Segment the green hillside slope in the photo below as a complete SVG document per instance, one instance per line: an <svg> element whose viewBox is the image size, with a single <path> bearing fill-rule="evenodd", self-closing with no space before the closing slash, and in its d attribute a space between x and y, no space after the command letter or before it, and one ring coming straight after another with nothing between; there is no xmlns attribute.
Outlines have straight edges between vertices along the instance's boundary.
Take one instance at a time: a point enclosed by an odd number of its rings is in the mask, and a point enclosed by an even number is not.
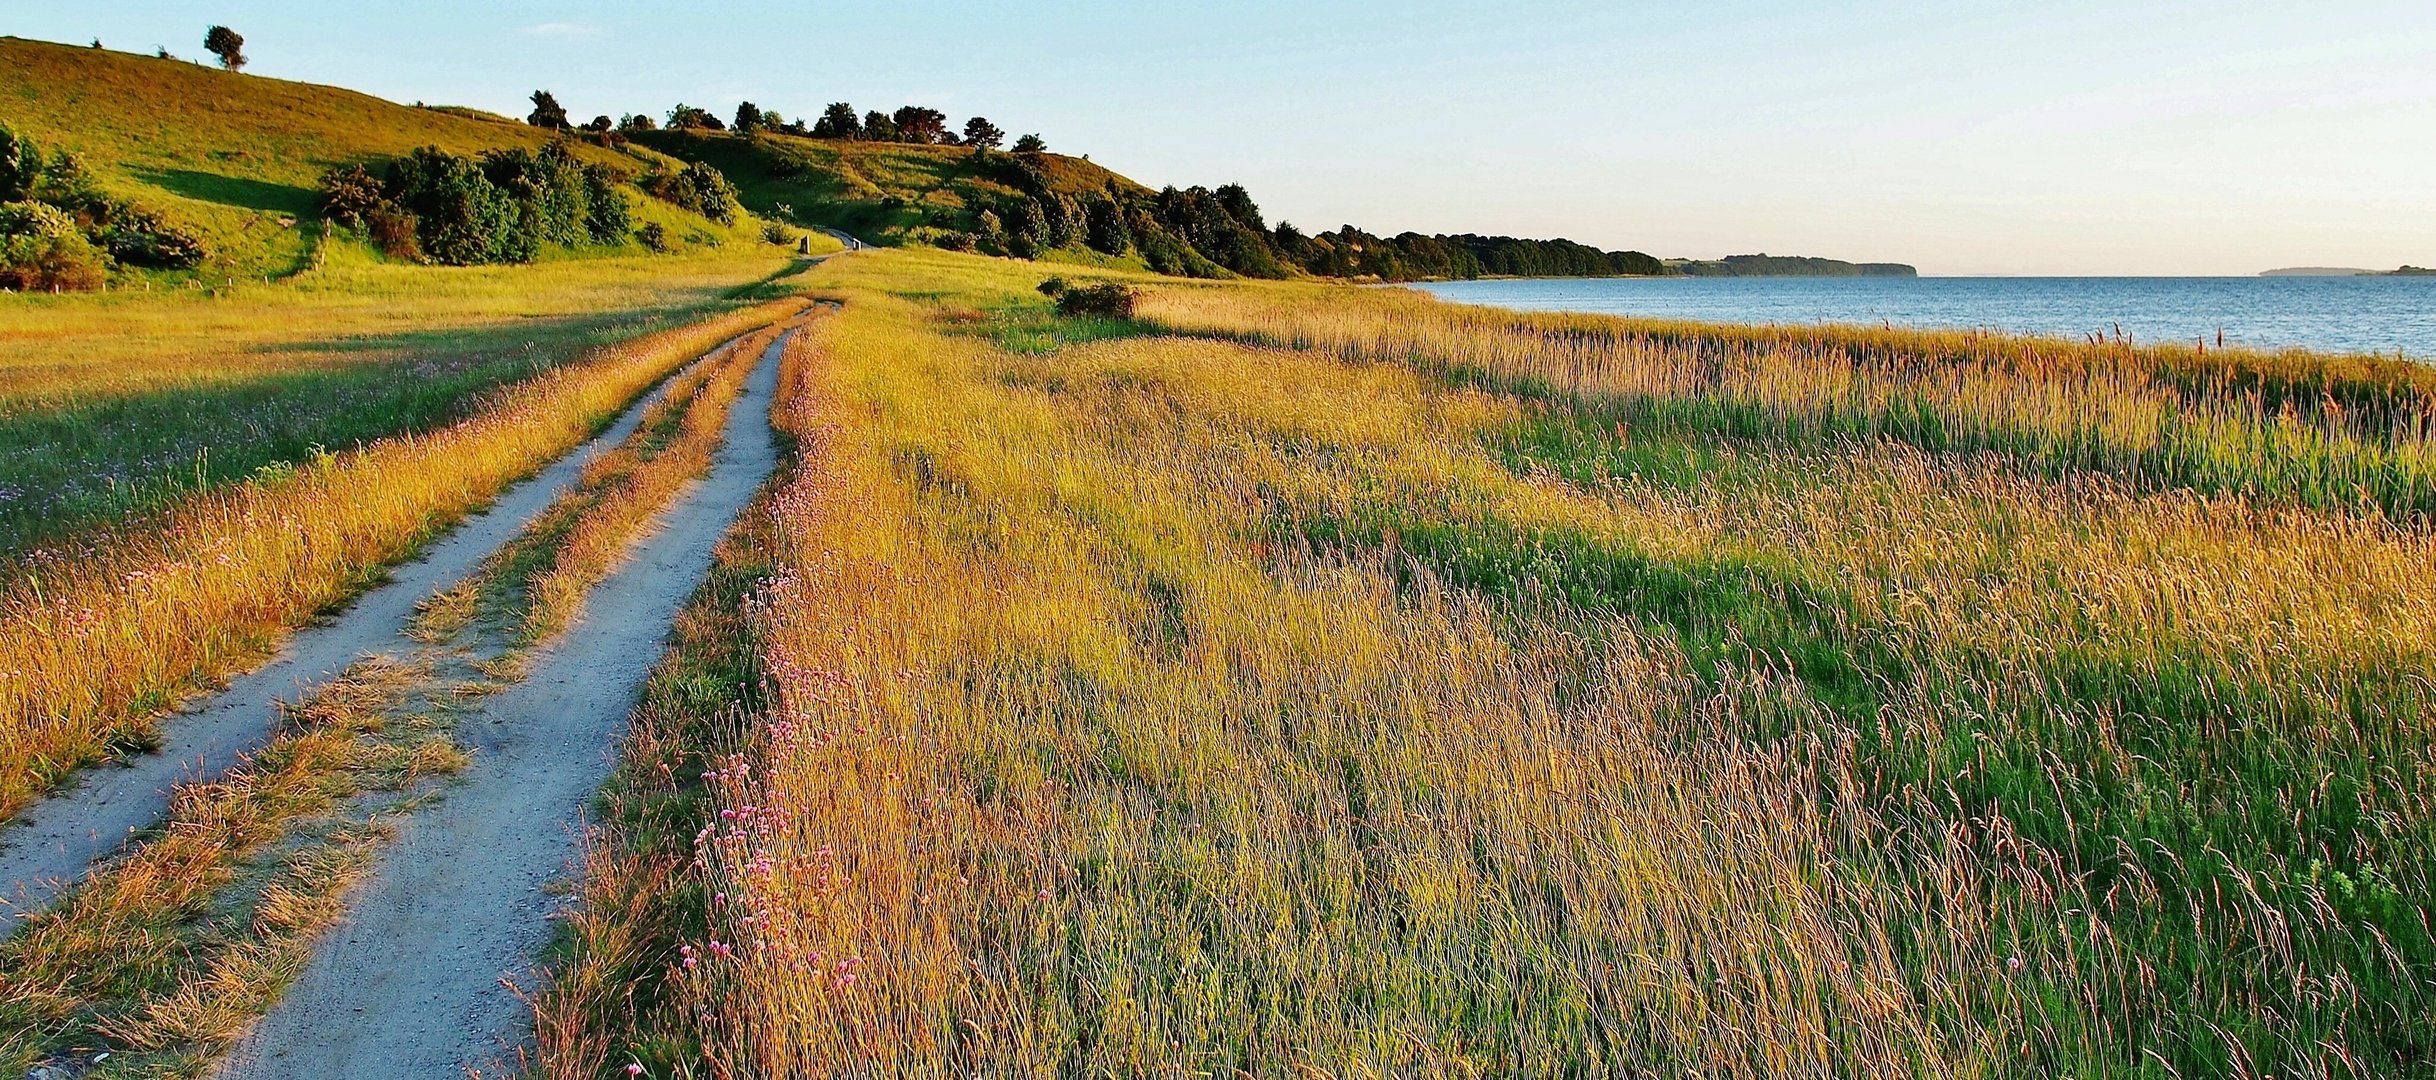
<svg viewBox="0 0 2436 1080"><path fill-rule="evenodd" d="M430 145L463 155L510 148L539 149L553 139L548 131L474 112L402 105L335 87L231 73L183 61L0 36L0 122L50 148L74 152L108 194L166 214L202 233L214 255L200 274L254 276L290 273L307 260L317 179L330 167L400 155ZM642 147L610 148L578 142L577 156L631 174L670 164L668 159ZM708 222L649 200L638 200L636 222L661 220L677 235L743 232L711 229Z"/></svg>
<svg viewBox="0 0 2436 1080"><path fill-rule="evenodd" d="M973 214L1024 196L965 147L807 138L764 132L748 136L727 132L684 130L637 133L636 141L675 157L712 164L736 183L742 203L757 214L770 215L783 205L799 223L842 229L870 242L889 244L928 241L943 233L970 229ZM1128 197L1149 197L1150 189L1087 160L1044 152L1024 157L1046 175L1052 190L1074 198L1106 194L1111 187Z"/></svg>

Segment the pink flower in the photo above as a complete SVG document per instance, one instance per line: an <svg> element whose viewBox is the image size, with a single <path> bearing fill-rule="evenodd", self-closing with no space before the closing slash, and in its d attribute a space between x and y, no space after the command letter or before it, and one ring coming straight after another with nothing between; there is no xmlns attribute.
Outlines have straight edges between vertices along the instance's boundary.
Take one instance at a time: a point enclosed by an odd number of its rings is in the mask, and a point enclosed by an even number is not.
<svg viewBox="0 0 2436 1080"><path fill-rule="evenodd" d="M634 1077L638 1077L643 1075L645 1071L644 1066L639 1063L630 1063L625 1070L628 1075Z"/></svg>

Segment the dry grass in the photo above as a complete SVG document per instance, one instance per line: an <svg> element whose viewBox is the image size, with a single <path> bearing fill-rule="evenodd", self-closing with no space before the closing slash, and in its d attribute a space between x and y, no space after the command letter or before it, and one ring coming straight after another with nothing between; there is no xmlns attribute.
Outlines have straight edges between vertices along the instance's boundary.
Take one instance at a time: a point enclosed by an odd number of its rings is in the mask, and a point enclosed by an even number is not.
<svg viewBox="0 0 2436 1080"><path fill-rule="evenodd" d="M766 348L793 324L792 319L737 340L673 382L663 400L655 402L630 440L588 465L578 486L560 499L486 567L486 589L503 608L514 611L521 642L540 642L562 631L578 617L590 589L616 568L628 546L683 486L707 471L724 438L729 413Z"/></svg>
<svg viewBox="0 0 2436 1080"><path fill-rule="evenodd" d="M284 630L355 591L382 564L401 557L432 532L571 447L635 395L718 342L769 323L800 305L778 302L600 350L589 360L545 373L503 392L476 416L434 433L390 439L198 497L167 516L159 530L111 539L78 559L37 563L0 591L0 814L12 814L56 779L104 754L114 742L141 736L162 707L187 691L256 659Z"/></svg>
<svg viewBox="0 0 2436 1080"><path fill-rule="evenodd" d="M1456 311L1482 351L1448 355L1442 305L1234 285L1154 296L1154 318L1293 348L1140 336L1041 316L1017 266L892 252L821 272L848 300L794 362L785 416L802 457L730 568L761 583L739 622L714 610L667 677L646 754L661 774L628 773L620 826L558 1003L544 1007L552 1073L796 1075L2399 1075L2423 1067L2436 1038L2431 716L2436 714L2436 540L2371 494L2321 498L2241 450L2221 484L2115 467L2141 429L2083 422L2159 408L2178 361L2160 351L2008 373L2046 396L1998 393L1999 357L2053 345L1993 342L1940 375L1915 350L1967 341L1854 332L1833 342L1855 359L1809 383L1798 350L1755 331L1670 329L1688 355L1740 357L1749 381L1673 375L1659 345L1620 345L1603 384L1529 346L1518 317ZM2329 360L2211 356L2243 379L2410 408L2416 388ZM2324 409L2307 422L2393 493L2418 482L2409 442ZM1813 423L1941 384L1925 415L2018 441L1970 449L1901 427ZM2104 452L2040 457L2076 437ZM669 851L700 826L691 866Z"/></svg>
<svg viewBox="0 0 2436 1080"><path fill-rule="evenodd" d="M466 758L428 718L405 713L433 675L422 662L371 656L288 708L285 731L244 766L215 781L191 783L176 792L169 821L124 857L100 868L61 903L33 918L0 952L0 1067L15 1076L64 1051L76 1066L88 1065L97 1047L116 1051L111 1075L198 1075L303 969L314 936L342 913L344 889L366 869L378 840L377 808L347 812L351 800L366 792L406 792L463 766Z"/></svg>
<svg viewBox="0 0 2436 1080"><path fill-rule="evenodd" d="M1980 333L1789 327L1737 328L1581 315L1526 315L1446 304L1413 293L1304 285L1159 289L1142 310L1154 325L1369 361L1403 362L1599 412L1645 436L1694 431L1812 443L1890 438L1935 451L1999 451L2047 472L2099 471L2145 488L2178 487L2267 497L2321 507L2375 506L2397 516L2436 512L2436 374L2405 360L2068 342Z"/></svg>

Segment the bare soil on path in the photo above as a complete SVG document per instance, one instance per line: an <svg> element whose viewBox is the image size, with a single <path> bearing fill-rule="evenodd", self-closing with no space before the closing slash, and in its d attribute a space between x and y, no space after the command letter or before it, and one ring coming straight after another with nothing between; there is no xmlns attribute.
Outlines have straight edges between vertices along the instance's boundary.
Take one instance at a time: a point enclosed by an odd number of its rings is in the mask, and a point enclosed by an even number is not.
<svg viewBox="0 0 2436 1080"><path fill-rule="evenodd" d="M72 784L0 826L0 941L12 935L25 915L38 911L138 833L163 821L177 786L221 776L277 733L280 700L294 701L306 688L326 681L368 652L411 650L404 633L423 599L468 577L567 489L594 458L623 442L669 385L665 383L631 405L606 431L506 493L426 549L331 619L300 629L265 663L162 724L160 749L89 768Z"/></svg>
<svg viewBox="0 0 2436 1080"><path fill-rule="evenodd" d="M306 971L224 1063L221 1077L249 1080L502 1075L529 1034L530 1014L517 992L552 934L550 882L566 874L578 853L584 807L612 770L617 741L680 608L708 574L716 543L772 473L779 453L769 423L784 336L769 346L728 418L724 443L707 476L670 501L653 532L635 543L628 562L591 592L583 617L558 640L528 655L525 675L459 724L457 736L475 762L439 802L405 820L343 922L328 934Z"/></svg>

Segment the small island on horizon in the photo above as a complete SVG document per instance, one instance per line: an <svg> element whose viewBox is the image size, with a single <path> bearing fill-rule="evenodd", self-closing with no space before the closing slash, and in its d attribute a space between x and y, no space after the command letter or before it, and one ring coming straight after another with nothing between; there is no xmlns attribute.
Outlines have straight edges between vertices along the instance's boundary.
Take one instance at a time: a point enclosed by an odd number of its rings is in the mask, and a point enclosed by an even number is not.
<svg viewBox="0 0 2436 1080"><path fill-rule="evenodd" d="M2259 277L2399 277L2436 276L2436 269L2405 264L2393 270L2381 271L2362 268L2330 267L2294 267L2274 269L2260 272Z"/></svg>

